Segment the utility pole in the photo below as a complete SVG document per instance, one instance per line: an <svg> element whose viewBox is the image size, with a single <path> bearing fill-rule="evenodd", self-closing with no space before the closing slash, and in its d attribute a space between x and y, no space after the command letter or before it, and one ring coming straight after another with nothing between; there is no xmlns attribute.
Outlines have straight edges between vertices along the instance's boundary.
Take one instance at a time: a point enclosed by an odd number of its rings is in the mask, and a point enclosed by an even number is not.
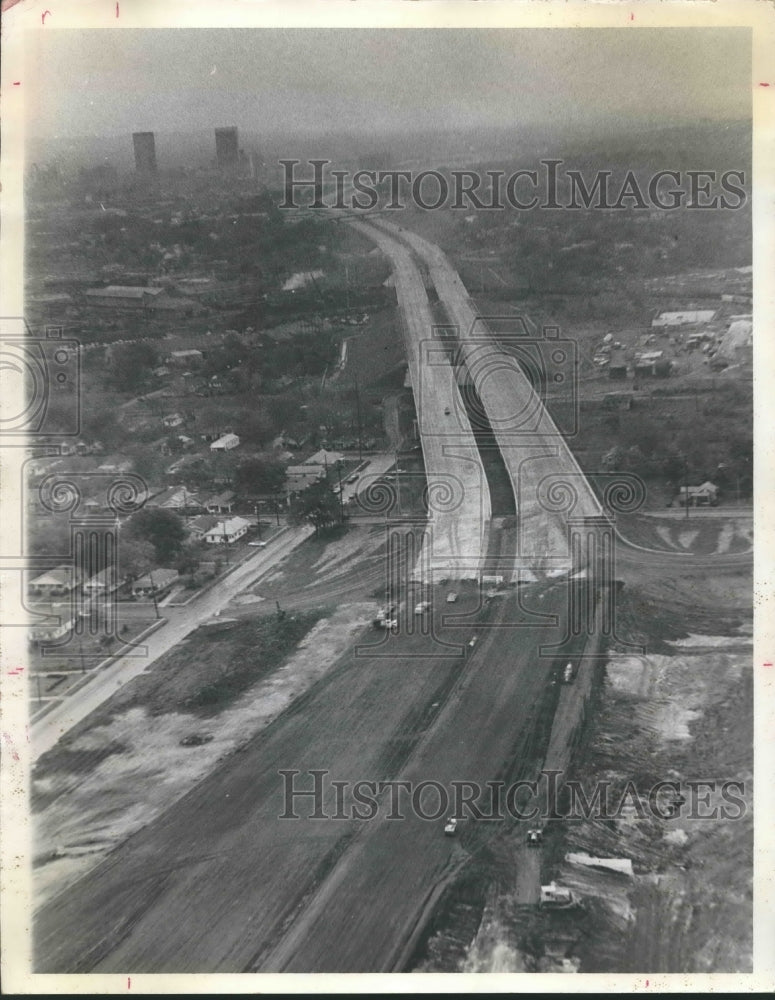
<svg viewBox="0 0 775 1000"><path fill-rule="evenodd" d="M342 484L341 472L342 468L342 461L341 459L337 461L338 471L338 487L339 491L338 494L340 510L340 521L344 523L344 508Z"/></svg>
<svg viewBox="0 0 775 1000"><path fill-rule="evenodd" d="M228 545L229 545L227 538L228 538L226 531L226 523L224 519L221 523L222 525L222 536L225 547L226 562L227 568L230 566Z"/></svg>
<svg viewBox="0 0 775 1000"><path fill-rule="evenodd" d="M254 503L254 512L256 520L257 534L259 542L262 540L261 534L261 530L260 521L258 510L258 503Z"/></svg>
<svg viewBox="0 0 775 1000"><path fill-rule="evenodd" d="M151 585L151 594L153 602L156 618L158 619L161 617L159 612L155 586L152 575L152 571L150 569L148 574Z"/></svg>
<svg viewBox="0 0 775 1000"><path fill-rule="evenodd" d="M688 520L689 517L689 506L690 502L688 478L688 460L685 453L683 457L684 461L684 476L685 498L685 515Z"/></svg>
<svg viewBox="0 0 775 1000"><path fill-rule="evenodd" d="M356 408L356 414L358 430L358 438L359 462L362 462L362 430L361 417L360 402L358 382L356 377L354 384Z"/></svg>

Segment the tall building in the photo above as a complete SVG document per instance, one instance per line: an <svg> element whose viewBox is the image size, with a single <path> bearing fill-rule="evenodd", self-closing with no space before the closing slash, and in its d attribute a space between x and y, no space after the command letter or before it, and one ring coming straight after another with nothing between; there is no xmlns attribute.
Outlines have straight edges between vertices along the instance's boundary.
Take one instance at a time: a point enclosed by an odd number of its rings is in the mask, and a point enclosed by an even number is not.
<svg viewBox="0 0 775 1000"><path fill-rule="evenodd" d="M153 132L138 132L133 134L133 141L135 161L135 168L138 173L151 174L155 174L157 170L155 147L155 137Z"/></svg>
<svg viewBox="0 0 775 1000"><path fill-rule="evenodd" d="M238 131L236 127L215 128L216 155L217 163L220 169L237 167L239 158L238 135Z"/></svg>

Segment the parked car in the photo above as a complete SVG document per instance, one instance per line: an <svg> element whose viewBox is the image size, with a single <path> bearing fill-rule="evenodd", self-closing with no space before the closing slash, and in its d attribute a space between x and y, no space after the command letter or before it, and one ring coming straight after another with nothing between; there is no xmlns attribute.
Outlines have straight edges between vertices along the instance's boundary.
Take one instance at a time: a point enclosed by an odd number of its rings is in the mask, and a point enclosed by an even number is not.
<svg viewBox="0 0 775 1000"><path fill-rule="evenodd" d="M455 603L458 599L458 595L454 592L449 592L446 598L446 603Z"/></svg>
<svg viewBox="0 0 775 1000"><path fill-rule="evenodd" d="M537 828L529 829L526 836L526 842L529 847L539 847L542 843L542 831Z"/></svg>
<svg viewBox="0 0 775 1000"><path fill-rule="evenodd" d="M563 683L569 684L573 682L574 678L574 668L572 662L569 662L565 667L563 673Z"/></svg>
<svg viewBox="0 0 775 1000"><path fill-rule="evenodd" d="M422 615L430 611L431 607L431 603L427 601L419 603L415 606L414 611L414 615Z"/></svg>
<svg viewBox="0 0 775 1000"><path fill-rule="evenodd" d="M248 542L248 547L257 547L262 548L266 546L268 542L262 541L255 540L257 541L252 541Z"/></svg>
<svg viewBox="0 0 775 1000"><path fill-rule="evenodd" d="M457 829L457 819L453 817L447 818L444 828L444 834L447 836L455 836Z"/></svg>

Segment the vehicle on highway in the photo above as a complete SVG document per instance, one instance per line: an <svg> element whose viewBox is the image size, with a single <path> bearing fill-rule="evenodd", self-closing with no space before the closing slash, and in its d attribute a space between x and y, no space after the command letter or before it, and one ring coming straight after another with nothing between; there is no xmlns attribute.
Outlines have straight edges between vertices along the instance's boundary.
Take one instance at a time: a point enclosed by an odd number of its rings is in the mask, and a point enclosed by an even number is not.
<svg viewBox="0 0 775 1000"><path fill-rule="evenodd" d="M444 411L445 415L450 415L451 411L449 407L446 407Z"/></svg>
<svg viewBox="0 0 775 1000"><path fill-rule="evenodd" d="M214 739L213 735L208 733L203 734L192 734L185 737L180 740L180 745L185 747L200 746L210 742Z"/></svg>
<svg viewBox="0 0 775 1000"><path fill-rule="evenodd" d="M563 673L563 683L569 684L573 682L574 678L574 668L572 662L569 662L565 667Z"/></svg>
<svg viewBox="0 0 775 1000"><path fill-rule="evenodd" d="M414 615L422 615L430 611L431 607L431 602L425 601L417 604L414 609Z"/></svg>
<svg viewBox="0 0 775 1000"><path fill-rule="evenodd" d="M526 836L526 842L529 847L537 847L541 846L543 838L541 829L536 828L532 829L529 829Z"/></svg>
<svg viewBox="0 0 775 1000"><path fill-rule="evenodd" d="M474 636L469 640L468 645L471 649L472 648L476 645L477 640L477 636Z"/></svg>
<svg viewBox="0 0 775 1000"><path fill-rule="evenodd" d="M457 829L457 819L453 817L447 818L444 828L444 832L445 836L455 836Z"/></svg>
<svg viewBox="0 0 775 1000"><path fill-rule="evenodd" d="M580 901L577 895L570 889L552 882L548 885L540 887L540 907L548 909L566 909L578 906Z"/></svg>
<svg viewBox="0 0 775 1000"><path fill-rule="evenodd" d="M392 631L396 631L398 626L398 621L397 619L384 616L379 616L373 620L373 625L375 629L383 629Z"/></svg>
<svg viewBox="0 0 775 1000"><path fill-rule="evenodd" d="M251 541L247 543L249 547L257 547L262 548L267 546L267 542L263 541Z"/></svg>
<svg viewBox="0 0 775 1000"><path fill-rule="evenodd" d="M450 592L446 598L447 603L455 603L458 599L458 595L454 592Z"/></svg>
<svg viewBox="0 0 775 1000"><path fill-rule="evenodd" d="M358 474L357 474L349 476L346 481L348 484L352 484L358 481L359 477L360 478Z"/></svg>

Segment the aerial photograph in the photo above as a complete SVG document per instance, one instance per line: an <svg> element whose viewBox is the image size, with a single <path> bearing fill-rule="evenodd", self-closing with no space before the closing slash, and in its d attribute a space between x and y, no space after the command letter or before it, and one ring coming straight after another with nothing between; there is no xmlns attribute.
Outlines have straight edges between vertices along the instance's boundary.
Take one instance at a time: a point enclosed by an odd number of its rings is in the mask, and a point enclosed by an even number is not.
<svg viewBox="0 0 775 1000"><path fill-rule="evenodd" d="M13 680L28 711L32 973L45 974L387 973L746 974L754 972L753 382L752 35L750 27L580 28L207 28L55 30L57 10L25 46L24 317L3 330L28 398L7 435L17 433L24 568L18 573L27 666Z"/></svg>

